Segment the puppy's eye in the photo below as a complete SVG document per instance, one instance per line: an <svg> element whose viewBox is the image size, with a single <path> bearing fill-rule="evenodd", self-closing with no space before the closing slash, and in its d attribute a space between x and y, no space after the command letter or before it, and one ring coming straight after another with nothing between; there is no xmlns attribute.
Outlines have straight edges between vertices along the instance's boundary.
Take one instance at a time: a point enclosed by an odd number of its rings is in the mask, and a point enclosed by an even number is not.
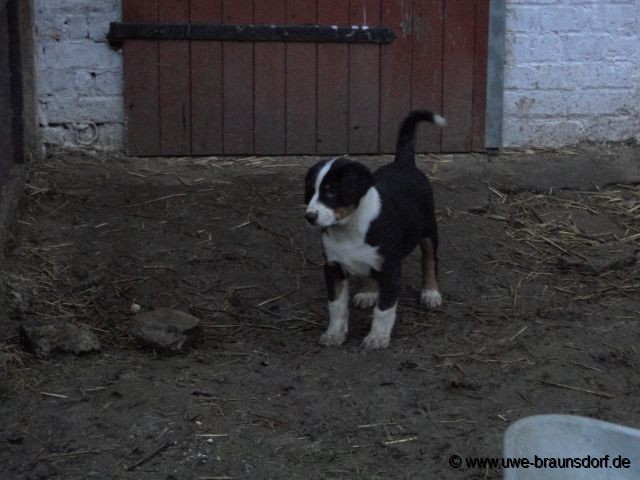
<svg viewBox="0 0 640 480"><path fill-rule="evenodd" d="M325 196L328 198L335 198L337 194L337 191L332 188L333 187L327 185L324 190Z"/></svg>

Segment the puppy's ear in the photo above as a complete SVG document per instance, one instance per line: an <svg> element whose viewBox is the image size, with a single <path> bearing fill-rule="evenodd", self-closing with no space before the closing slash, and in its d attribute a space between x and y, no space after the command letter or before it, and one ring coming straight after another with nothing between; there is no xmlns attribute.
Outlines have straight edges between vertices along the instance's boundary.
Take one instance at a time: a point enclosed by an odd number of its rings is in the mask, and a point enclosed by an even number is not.
<svg viewBox="0 0 640 480"><path fill-rule="evenodd" d="M341 203L347 206L353 205L357 207L360 200L374 184L373 175L367 167L361 164L353 162L344 166L342 171L341 186Z"/></svg>

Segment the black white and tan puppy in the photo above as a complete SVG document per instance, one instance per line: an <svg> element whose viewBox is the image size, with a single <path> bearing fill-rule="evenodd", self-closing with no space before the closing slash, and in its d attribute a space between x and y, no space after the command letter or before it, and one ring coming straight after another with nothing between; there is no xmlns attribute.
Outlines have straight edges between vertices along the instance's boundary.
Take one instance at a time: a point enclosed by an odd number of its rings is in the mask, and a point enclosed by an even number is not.
<svg viewBox="0 0 640 480"><path fill-rule="evenodd" d="M419 245L422 253L422 274L421 303L428 308L438 307L442 301L437 279L437 259L438 237L432 189L428 180L415 164L415 133L417 124L422 121L432 122L441 127L447 125L444 117L425 110L411 112L401 124L397 140L395 160L373 172L362 164L342 158L320 161L308 170L305 181L306 221L321 228L325 263L324 269L329 299L329 326L320 339L321 344L331 346L341 345L347 337L349 297L348 280L350 276L366 277L364 289L353 297L355 305L362 308L374 306L372 328L362 344L367 349L385 348L389 345L401 286L401 261Z"/></svg>

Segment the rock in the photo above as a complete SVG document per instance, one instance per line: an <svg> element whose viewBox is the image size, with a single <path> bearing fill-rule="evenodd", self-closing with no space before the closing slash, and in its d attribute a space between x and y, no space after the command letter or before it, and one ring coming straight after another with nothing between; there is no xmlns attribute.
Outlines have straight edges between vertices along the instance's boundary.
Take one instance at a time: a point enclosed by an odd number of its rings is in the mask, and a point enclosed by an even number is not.
<svg viewBox="0 0 640 480"><path fill-rule="evenodd" d="M180 311L168 309L158 309L136 315L132 329L132 334L140 344L161 352L170 353L180 353L185 351L203 337L204 330L200 319Z"/></svg>
<svg viewBox="0 0 640 480"><path fill-rule="evenodd" d="M0 442L5 442L16 445L23 444L24 438L19 432L15 431L6 431L4 432L0 432Z"/></svg>
<svg viewBox="0 0 640 480"><path fill-rule="evenodd" d="M25 476L25 480L45 480L58 477L60 473L57 469L48 463L43 461L36 464L30 466L30 472Z"/></svg>
<svg viewBox="0 0 640 480"><path fill-rule="evenodd" d="M509 216L508 207L504 204L500 202L490 201L490 202L474 208L468 209L469 213L481 215L491 219L504 221L508 219Z"/></svg>
<svg viewBox="0 0 640 480"><path fill-rule="evenodd" d="M20 334L27 348L39 357L48 357L57 352L63 352L79 354L100 350L101 346L100 340L90 329L87 325L79 324L75 324L65 320L51 321L44 322L36 320L23 323L20 327Z"/></svg>
<svg viewBox="0 0 640 480"><path fill-rule="evenodd" d="M635 263L636 261L637 252L631 245L622 243L600 245L592 248L584 254L584 258L564 256L558 259L558 266L564 270L572 270L578 273L589 274L599 274L609 270L613 270L620 269Z"/></svg>
<svg viewBox="0 0 640 480"><path fill-rule="evenodd" d="M5 291L2 298L6 299L6 312L10 318L20 320L25 320L32 309L34 294L33 290L26 282L15 279L6 280Z"/></svg>
<svg viewBox="0 0 640 480"><path fill-rule="evenodd" d="M583 210L573 210L571 214L571 218L573 222L583 233L589 237L599 239L612 239L619 238L624 236L624 229L618 225L608 217L603 215L596 215L590 212Z"/></svg>

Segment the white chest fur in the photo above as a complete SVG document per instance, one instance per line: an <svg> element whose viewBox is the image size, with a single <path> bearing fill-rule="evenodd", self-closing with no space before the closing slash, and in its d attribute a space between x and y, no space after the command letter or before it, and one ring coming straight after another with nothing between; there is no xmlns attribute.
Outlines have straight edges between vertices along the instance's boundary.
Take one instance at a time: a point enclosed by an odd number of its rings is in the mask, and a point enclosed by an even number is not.
<svg viewBox="0 0 640 480"><path fill-rule="evenodd" d="M338 235L324 233L322 239L325 253L328 262L334 262L338 263L350 274L356 276L367 276L371 269L380 270L381 266L381 258L378 252L378 247L373 247L365 243L363 238Z"/></svg>
<svg viewBox="0 0 640 480"><path fill-rule="evenodd" d="M361 200L359 206L342 224L331 227L321 236L327 261L339 263L349 274L357 276L367 276L371 269L380 271L382 267L382 259L378 252L378 247L373 247L365 242L365 237L371 223L379 216L381 205L379 193L375 187L371 187Z"/></svg>

